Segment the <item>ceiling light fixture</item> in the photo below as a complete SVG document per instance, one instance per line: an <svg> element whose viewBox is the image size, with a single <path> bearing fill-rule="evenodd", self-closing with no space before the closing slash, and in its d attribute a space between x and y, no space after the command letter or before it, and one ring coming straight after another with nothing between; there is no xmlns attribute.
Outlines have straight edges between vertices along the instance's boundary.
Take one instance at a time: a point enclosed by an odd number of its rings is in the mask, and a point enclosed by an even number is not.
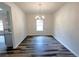
<svg viewBox="0 0 79 59"><path fill-rule="evenodd" d="M42 20L46 18L43 16L41 16L41 11L42 13L41 7L42 9L42 4L40 2L38 5L39 9L39 13L40 15L35 17L35 19L37 19Z"/></svg>

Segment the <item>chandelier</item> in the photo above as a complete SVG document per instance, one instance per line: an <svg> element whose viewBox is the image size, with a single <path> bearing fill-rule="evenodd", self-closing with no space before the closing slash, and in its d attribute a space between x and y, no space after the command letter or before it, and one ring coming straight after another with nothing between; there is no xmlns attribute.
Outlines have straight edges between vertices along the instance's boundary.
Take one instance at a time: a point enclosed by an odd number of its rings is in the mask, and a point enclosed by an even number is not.
<svg viewBox="0 0 79 59"><path fill-rule="evenodd" d="M42 20L46 18L43 16L36 16L35 19Z"/></svg>
<svg viewBox="0 0 79 59"><path fill-rule="evenodd" d="M39 13L40 15L35 17L35 19L42 20L46 19L45 18L42 14L41 16L41 10L42 12L41 7L42 9L42 4L40 2L38 5L39 9Z"/></svg>

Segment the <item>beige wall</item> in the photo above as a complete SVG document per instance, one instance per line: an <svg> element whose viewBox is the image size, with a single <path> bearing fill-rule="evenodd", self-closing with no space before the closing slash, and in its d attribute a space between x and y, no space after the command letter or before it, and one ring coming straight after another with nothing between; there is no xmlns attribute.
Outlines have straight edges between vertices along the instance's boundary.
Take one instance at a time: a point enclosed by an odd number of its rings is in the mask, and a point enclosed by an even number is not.
<svg viewBox="0 0 79 59"><path fill-rule="evenodd" d="M67 3L67 4L63 6L60 10L59 9L57 13L56 11L55 18L55 22L54 27L55 25L54 30L54 37L59 41L71 51L77 56L79 56L79 45L78 47L79 43L79 3Z"/></svg>
<svg viewBox="0 0 79 59"><path fill-rule="evenodd" d="M24 39L27 35L27 31L26 24L28 24L24 22L26 22L26 18L25 20L26 17L22 10L19 8L13 3L4 3L10 6L11 8L12 16L13 30L13 47L16 48Z"/></svg>
<svg viewBox="0 0 79 59"><path fill-rule="evenodd" d="M53 18L52 14L41 14L45 16L44 25L44 31L42 32L37 32L36 29L36 23L35 16L39 15L37 14L26 14L27 19L28 23L28 35L52 35L52 33L53 27L52 29L53 23Z"/></svg>

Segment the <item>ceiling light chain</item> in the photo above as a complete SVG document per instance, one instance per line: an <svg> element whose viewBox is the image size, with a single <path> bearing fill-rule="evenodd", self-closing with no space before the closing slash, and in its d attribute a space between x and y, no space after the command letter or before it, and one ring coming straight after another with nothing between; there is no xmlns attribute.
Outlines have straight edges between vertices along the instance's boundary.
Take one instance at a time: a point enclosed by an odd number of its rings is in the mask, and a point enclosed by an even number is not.
<svg viewBox="0 0 79 59"><path fill-rule="evenodd" d="M42 4L41 3L37 4L39 5L39 12L40 16L36 16L35 19L44 20L46 18L43 16L41 16L41 10L42 12L41 8Z"/></svg>

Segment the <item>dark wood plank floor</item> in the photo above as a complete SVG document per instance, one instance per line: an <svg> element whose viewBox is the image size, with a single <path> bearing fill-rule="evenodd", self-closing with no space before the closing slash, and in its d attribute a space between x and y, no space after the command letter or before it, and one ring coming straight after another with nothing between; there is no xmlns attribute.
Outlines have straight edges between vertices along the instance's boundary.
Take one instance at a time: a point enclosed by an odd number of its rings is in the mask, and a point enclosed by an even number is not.
<svg viewBox="0 0 79 59"><path fill-rule="evenodd" d="M73 54L61 44L56 40L52 37L46 36L36 36L32 37L29 37L24 40L18 47L18 48L11 50L9 50L4 53L0 53L0 56L3 57L75 57L75 55Z"/></svg>

